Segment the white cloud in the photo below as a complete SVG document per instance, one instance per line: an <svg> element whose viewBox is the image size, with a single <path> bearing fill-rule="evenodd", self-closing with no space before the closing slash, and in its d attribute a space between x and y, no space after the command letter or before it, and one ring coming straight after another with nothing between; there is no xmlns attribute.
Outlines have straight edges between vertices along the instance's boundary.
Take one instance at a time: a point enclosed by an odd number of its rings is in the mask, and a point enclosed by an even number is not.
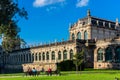
<svg viewBox="0 0 120 80"><path fill-rule="evenodd" d="M90 0L78 0L76 6L77 7L83 7L88 5L89 1Z"/></svg>
<svg viewBox="0 0 120 80"><path fill-rule="evenodd" d="M66 0L36 0L33 2L33 6L36 7L42 7L53 4L58 3L64 2Z"/></svg>

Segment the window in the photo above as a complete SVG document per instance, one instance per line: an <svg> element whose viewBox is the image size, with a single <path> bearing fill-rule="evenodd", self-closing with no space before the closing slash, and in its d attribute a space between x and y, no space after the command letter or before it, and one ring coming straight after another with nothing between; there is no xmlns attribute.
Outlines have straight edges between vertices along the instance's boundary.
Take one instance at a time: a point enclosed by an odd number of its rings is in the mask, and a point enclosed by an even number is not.
<svg viewBox="0 0 120 80"><path fill-rule="evenodd" d="M61 60L61 52L59 50L58 55L58 60Z"/></svg>
<svg viewBox="0 0 120 80"><path fill-rule="evenodd" d="M39 62L41 59L41 53L39 53Z"/></svg>
<svg viewBox="0 0 120 80"><path fill-rule="evenodd" d="M49 60L49 52L47 52L46 55L47 60Z"/></svg>
<svg viewBox="0 0 120 80"><path fill-rule="evenodd" d="M72 36L72 40L75 40L75 36L73 32Z"/></svg>
<svg viewBox="0 0 120 80"><path fill-rule="evenodd" d="M35 60L37 61L38 60L37 53L35 55Z"/></svg>
<svg viewBox="0 0 120 80"><path fill-rule="evenodd" d="M115 60L116 62L120 62L120 46L116 48L115 51Z"/></svg>
<svg viewBox="0 0 120 80"><path fill-rule="evenodd" d="M65 49L63 52L63 59L66 60L67 58L67 51Z"/></svg>
<svg viewBox="0 0 120 80"><path fill-rule="evenodd" d="M99 48L101 49L98 49L97 56L97 61L102 61L103 59L103 49Z"/></svg>
<svg viewBox="0 0 120 80"><path fill-rule="evenodd" d="M53 50L52 55L52 60L55 60L55 52Z"/></svg>
<svg viewBox="0 0 120 80"><path fill-rule="evenodd" d="M84 39L87 40L88 38L88 34L86 30L84 33Z"/></svg>
<svg viewBox="0 0 120 80"><path fill-rule="evenodd" d="M81 39L81 33L79 31L77 34L77 39Z"/></svg>
<svg viewBox="0 0 120 80"><path fill-rule="evenodd" d="M45 60L45 53L43 52L42 56L42 60Z"/></svg>
<svg viewBox="0 0 120 80"><path fill-rule="evenodd" d="M70 59L73 59L73 50L70 50Z"/></svg>
<svg viewBox="0 0 120 80"><path fill-rule="evenodd" d="M107 48L105 52L106 52L105 55L105 59L106 61L110 61L111 63L112 59L112 49L111 48Z"/></svg>

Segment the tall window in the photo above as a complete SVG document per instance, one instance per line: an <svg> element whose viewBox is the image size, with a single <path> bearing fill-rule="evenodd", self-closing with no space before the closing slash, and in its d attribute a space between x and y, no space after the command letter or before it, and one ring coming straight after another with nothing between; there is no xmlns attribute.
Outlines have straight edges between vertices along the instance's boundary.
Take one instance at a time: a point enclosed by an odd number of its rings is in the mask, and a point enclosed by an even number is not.
<svg viewBox="0 0 120 80"><path fill-rule="evenodd" d="M45 60L45 53L43 52L42 56L42 60Z"/></svg>
<svg viewBox="0 0 120 80"><path fill-rule="evenodd" d="M113 57L112 53L112 49L111 48L107 48L106 51L105 56L105 60L108 61L112 61L112 55Z"/></svg>
<svg viewBox="0 0 120 80"><path fill-rule="evenodd" d="M41 59L41 53L39 53L39 62Z"/></svg>
<svg viewBox="0 0 120 80"><path fill-rule="evenodd" d="M72 36L72 40L75 40L75 36L73 32Z"/></svg>
<svg viewBox="0 0 120 80"><path fill-rule="evenodd" d="M102 61L103 59L103 49L99 48L101 49L98 49L97 56L97 61Z"/></svg>
<svg viewBox="0 0 120 80"><path fill-rule="evenodd" d="M56 52L52 51L52 60L55 60L55 53Z"/></svg>
<svg viewBox="0 0 120 80"><path fill-rule="evenodd" d="M116 62L120 62L120 46L116 48L115 51L115 60Z"/></svg>
<svg viewBox="0 0 120 80"><path fill-rule="evenodd" d="M67 58L67 51L65 49L63 52L63 59L66 60Z"/></svg>
<svg viewBox="0 0 120 80"><path fill-rule="evenodd" d="M46 55L47 60L49 60L49 52L47 52Z"/></svg>
<svg viewBox="0 0 120 80"><path fill-rule="evenodd" d="M29 60L31 63L31 54L29 52Z"/></svg>
<svg viewBox="0 0 120 80"><path fill-rule="evenodd" d="M38 60L37 53L35 55L35 60L37 61Z"/></svg>
<svg viewBox="0 0 120 80"><path fill-rule="evenodd" d="M59 50L58 55L58 60L61 60L61 52Z"/></svg>
<svg viewBox="0 0 120 80"><path fill-rule="evenodd" d="M81 39L81 33L79 31L77 34L77 39Z"/></svg>
<svg viewBox="0 0 120 80"><path fill-rule="evenodd" d="M73 59L73 50L70 50L70 59Z"/></svg>
<svg viewBox="0 0 120 80"><path fill-rule="evenodd" d="M87 40L88 38L88 34L86 30L84 33L84 39Z"/></svg>

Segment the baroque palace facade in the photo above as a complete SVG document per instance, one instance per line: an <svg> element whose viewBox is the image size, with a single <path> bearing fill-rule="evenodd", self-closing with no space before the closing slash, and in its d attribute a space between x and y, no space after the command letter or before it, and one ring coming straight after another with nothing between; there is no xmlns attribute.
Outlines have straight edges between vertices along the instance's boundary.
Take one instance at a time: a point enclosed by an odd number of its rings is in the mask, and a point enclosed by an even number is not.
<svg viewBox="0 0 120 80"><path fill-rule="evenodd" d="M87 12L87 16L84 18L78 20L77 22L70 26L69 30L70 36L69 40L67 41L55 42L50 44L46 44L37 46L34 46L17 50L15 50L5 55L4 54L4 59L3 57L3 53L1 49L0 60L0 67L3 67L3 65L5 69L18 70L22 70L26 71L28 68L32 68L35 67L38 71L42 69L43 67L46 71L50 66L54 71L57 68L56 63L58 63L65 60L72 60L74 54L78 53L83 49L85 50L85 54L86 67L92 67L95 69L110 69L108 68L120 69L120 28L119 23L117 18L116 21L116 22L111 21L95 17L91 16L90 11L89 9Z"/></svg>

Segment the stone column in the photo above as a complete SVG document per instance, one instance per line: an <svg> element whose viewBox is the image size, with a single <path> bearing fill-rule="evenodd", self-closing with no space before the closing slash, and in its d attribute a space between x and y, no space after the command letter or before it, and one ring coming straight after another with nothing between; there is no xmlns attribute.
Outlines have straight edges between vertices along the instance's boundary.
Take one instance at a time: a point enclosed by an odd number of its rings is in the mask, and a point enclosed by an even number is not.
<svg viewBox="0 0 120 80"><path fill-rule="evenodd" d="M103 62L105 62L105 52L103 52Z"/></svg>
<svg viewBox="0 0 120 80"><path fill-rule="evenodd" d="M70 60L70 51L68 49L67 54L67 59Z"/></svg>
<svg viewBox="0 0 120 80"><path fill-rule="evenodd" d="M46 53L45 51L45 61L43 62L47 62L47 58Z"/></svg>
<svg viewBox="0 0 120 80"><path fill-rule="evenodd" d="M44 53L41 53L41 62L43 62L43 57L42 54Z"/></svg>

